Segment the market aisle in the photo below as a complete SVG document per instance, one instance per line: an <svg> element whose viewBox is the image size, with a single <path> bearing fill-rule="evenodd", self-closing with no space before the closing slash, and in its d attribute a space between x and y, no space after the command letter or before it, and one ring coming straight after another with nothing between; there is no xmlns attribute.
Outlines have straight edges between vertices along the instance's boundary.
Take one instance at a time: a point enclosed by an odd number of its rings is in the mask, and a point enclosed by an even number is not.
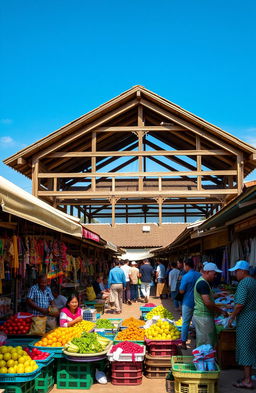
<svg viewBox="0 0 256 393"><path fill-rule="evenodd" d="M151 393L164 393L166 392L164 379L150 379L143 377L142 385L132 386L117 386L113 385L109 382L105 385L93 384L89 391L93 393L114 393L123 393L128 391L132 393L140 393L144 392ZM219 386L219 393L244 393L244 389L236 389L232 387L232 383L242 376L242 371L238 370L226 370L221 372L221 376ZM136 318L140 318L140 307L145 304L139 302L130 306L125 304L124 303L122 313L118 315L112 314L105 312L102 317L107 318L116 317L124 319L132 316ZM157 299L151 296L148 302L158 305L162 304L165 307L172 312L176 320L181 316L173 309L170 299ZM76 393L84 391L82 390L74 390L66 389L60 390L55 388L50 392L55 393ZM190 355L192 351L189 350L183 351L183 355ZM191 346L195 345L192 341Z"/></svg>

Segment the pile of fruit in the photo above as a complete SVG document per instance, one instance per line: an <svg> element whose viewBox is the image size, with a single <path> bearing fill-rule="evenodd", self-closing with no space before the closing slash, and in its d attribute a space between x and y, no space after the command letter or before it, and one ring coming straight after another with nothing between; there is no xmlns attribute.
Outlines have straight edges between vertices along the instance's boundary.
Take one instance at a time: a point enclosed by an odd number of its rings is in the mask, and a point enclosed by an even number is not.
<svg viewBox="0 0 256 393"><path fill-rule="evenodd" d="M166 321L159 320L154 324L152 324L149 328L145 330L145 336L147 339L166 340L176 340L180 338L180 333L176 327L172 324Z"/></svg>
<svg viewBox="0 0 256 393"><path fill-rule="evenodd" d="M145 332L145 330L141 328L139 328L135 326L136 327L130 327L119 332L116 337L115 339L117 340L121 340L142 341L144 340Z"/></svg>
<svg viewBox="0 0 256 393"><path fill-rule="evenodd" d="M141 320L133 318L134 317L129 317L131 318L126 319L122 322L122 326L125 327L139 327L144 326L145 322Z"/></svg>
<svg viewBox="0 0 256 393"><path fill-rule="evenodd" d="M115 328L115 327L111 321L107 319L98 319L96 322L96 328L103 329L111 329Z"/></svg>
<svg viewBox="0 0 256 393"><path fill-rule="evenodd" d="M152 303L148 303L144 304L144 307L156 307L156 305Z"/></svg>
<svg viewBox="0 0 256 393"><path fill-rule="evenodd" d="M83 332L87 332L91 330L91 329L95 327L95 323L88 321L84 321L84 320L71 327L66 328L64 327L59 327L45 334L35 345L35 346L44 347L62 347L75 337L80 337Z"/></svg>
<svg viewBox="0 0 256 393"><path fill-rule="evenodd" d="M159 305L151 310L150 312L146 314L146 319L149 320L153 318L155 316L160 316L161 318L172 319L170 320L174 319L173 314L170 312L165 308L161 305Z"/></svg>
<svg viewBox="0 0 256 393"><path fill-rule="evenodd" d="M95 333L83 333L81 338L73 338L70 342L66 344L64 348L67 352L74 353L88 354L89 353L98 353L103 351L110 342L110 340Z"/></svg>
<svg viewBox="0 0 256 393"><path fill-rule="evenodd" d="M27 352L23 350L21 346L14 347L10 346L2 346L0 349L0 374L16 374L30 373L38 369L37 363L33 360L31 358L27 353Z"/></svg>
<svg viewBox="0 0 256 393"><path fill-rule="evenodd" d="M31 349L27 348L24 348L24 351L30 356L32 360L43 360L48 358L50 354L51 353L40 351L39 349L35 348Z"/></svg>
<svg viewBox="0 0 256 393"><path fill-rule="evenodd" d="M133 353L131 354L139 353L143 353L144 349L144 347L143 346L138 344L125 341L114 345L113 345L110 351L110 353L116 352L115 351L119 348L123 349L122 350L122 353Z"/></svg>
<svg viewBox="0 0 256 393"><path fill-rule="evenodd" d="M182 325L182 318L181 316L179 320L175 322L175 325L181 327Z"/></svg>
<svg viewBox="0 0 256 393"><path fill-rule="evenodd" d="M29 330L30 331L32 320L30 317L26 318L18 318L16 313L16 315L14 315L5 322L1 328L4 333L8 335L28 334Z"/></svg>

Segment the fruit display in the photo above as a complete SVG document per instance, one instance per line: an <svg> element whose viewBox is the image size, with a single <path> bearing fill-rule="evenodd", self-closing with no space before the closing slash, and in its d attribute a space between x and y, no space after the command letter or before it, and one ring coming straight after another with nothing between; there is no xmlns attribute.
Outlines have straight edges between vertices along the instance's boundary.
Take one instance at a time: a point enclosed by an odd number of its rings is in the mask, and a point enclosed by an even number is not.
<svg viewBox="0 0 256 393"><path fill-rule="evenodd" d="M139 353L143 353L144 349L145 348L141 345L135 343L127 342L129 341L125 341L114 345L113 345L110 351L111 353L115 352L118 348L121 348L122 349L122 353L127 353L132 354Z"/></svg>
<svg viewBox="0 0 256 393"><path fill-rule="evenodd" d="M123 331L118 332L117 336L115 338L116 340L120 340L143 341L144 339L145 334L145 330L141 328L139 328L135 326L132 326L128 328L123 330Z"/></svg>
<svg viewBox="0 0 256 393"><path fill-rule="evenodd" d="M82 321L71 327L66 328L64 327L59 327L45 334L40 340L35 343L35 346L42 347L62 347L75 337L80 337L83 332L87 332L94 328L95 327L95 323L88 321Z"/></svg>
<svg viewBox="0 0 256 393"><path fill-rule="evenodd" d="M30 373L38 369L38 366L35 360L32 360L30 356L23 350L21 346L14 347L12 346L2 346L0 349L0 374L19 374Z"/></svg>
<svg viewBox="0 0 256 393"><path fill-rule="evenodd" d="M32 360L44 360L48 358L50 354L51 353L40 351L39 349L35 348L31 349L27 348L24 348L24 351L30 356Z"/></svg>
<svg viewBox="0 0 256 393"><path fill-rule="evenodd" d="M123 320L122 325L124 327L139 327L144 326L145 322L141 320L133 318L134 317L130 317L130 318Z"/></svg>
<svg viewBox="0 0 256 393"><path fill-rule="evenodd" d="M112 322L108 319L99 319L96 321L96 325L95 327L99 329L114 329L115 327Z"/></svg>
<svg viewBox="0 0 256 393"><path fill-rule="evenodd" d="M18 318L17 314L11 317L5 322L1 328L1 329L5 334L10 335L15 335L28 334L30 330L31 326L32 320L30 317L26 318Z"/></svg>
<svg viewBox="0 0 256 393"><path fill-rule="evenodd" d="M151 310L150 312L146 314L146 319L149 320L153 318L155 316L160 316L161 318L174 319L173 314L161 305L159 305Z"/></svg>
<svg viewBox="0 0 256 393"><path fill-rule="evenodd" d="M180 338L180 333L176 327L172 324L167 321L158 320L155 324L153 324L147 329L145 329L145 336L147 339L160 340L175 340L179 338Z"/></svg>
<svg viewBox="0 0 256 393"><path fill-rule="evenodd" d="M181 327L182 325L182 317L179 317L181 318L177 321L175 323L176 326Z"/></svg>
<svg viewBox="0 0 256 393"><path fill-rule="evenodd" d="M74 353L86 354L93 353L98 353L103 351L110 342L110 340L97 334L98 333L83 333L81 337L79 338L74 338L65 345L64 348L67 352Z"/></svg>
<svg viewBox="0 0 256 393"><path fill-rule="evenodd" d="M144 304L144 307L155 307L157 306L153 303L148 303Z"/></svg>

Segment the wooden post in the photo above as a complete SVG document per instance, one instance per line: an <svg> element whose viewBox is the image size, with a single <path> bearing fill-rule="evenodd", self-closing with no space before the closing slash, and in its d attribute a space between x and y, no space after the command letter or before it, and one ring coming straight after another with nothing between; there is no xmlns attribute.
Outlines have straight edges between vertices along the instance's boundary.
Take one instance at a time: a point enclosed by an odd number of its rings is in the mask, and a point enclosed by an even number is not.
<svg viewBox="0 0 256 393"><path fill-rule="evenodd" d="M160 227L162 224L162 210L163 198L160 196L158 199L159 216L159 221L158 223Z"/></svg>
<svg viewBox="0 0 256 393"><path fill-rule="evenodd" d="M111 198L112 210L112 227L115 227L116 223L115 222L115 212L116 198L114 197Z"/></svg>
<svg viewBox="0 0 256 393"><path fill-rule="evenodd" d="M237 157L237 186L238 194L241 194L243 187L244 170L243 166L244 167L243 157L244 156L240 155L238 156Z"/></svg>
<svg viewBox="0 0 256 393"><path fill-rule="evenodd" d="M38 197L38 188L39 184L38 180L39 166L39 160L37 159L33 159L32 162L32 194L37 197Z"/></svg>
<svg viewBox="0 0 256 393"><path fill-rule="evenodd" d="M188 205L184 204L184 222L187 223L187 206Z"/></svg>
<svg viewBox="0 0 256 393"><path fill-rule="evenodd" d="M139 131L137 132L138 138L138 152L143 151L143 139L144 133L143 131ZM138 105L138 126L144 126L143 115L143 109L142 105ZM139 172L143 172L143 157L141 156L140 155L138 159L139 161L139 166L138 170ZM143 178L141 177L139 177L139 191L143 191Z"/></svg>
<svg viewBox="0 0 256 393"><path fill-rule="evenodd" d="M197 155L197 171L201 171L201 167L202 159L201 155ZM196 150L201 150L201 143L200 138L197 134L196 136ZM202 190L202 187L201 176L197 176L197 190Z"/></svg>
<svg viewBox="0 0 256 393"><path fill-rule="evenodd" d="M92 144L91 149L92 153L91 162L91 172L95 173L96 171L96 156L93 156L93 153L96 153L96 142L97 144L96 137L96 132L92 132ZM96 178L94 177L91 178L92 191L95 192L96 190Z"/></svg>
<svg viewBox="0 0 256 393"><path fill-rule="evenodd" d="M128 204L126 204L126 223L130 222L128 220L129 211L128 208Z"/></svg>

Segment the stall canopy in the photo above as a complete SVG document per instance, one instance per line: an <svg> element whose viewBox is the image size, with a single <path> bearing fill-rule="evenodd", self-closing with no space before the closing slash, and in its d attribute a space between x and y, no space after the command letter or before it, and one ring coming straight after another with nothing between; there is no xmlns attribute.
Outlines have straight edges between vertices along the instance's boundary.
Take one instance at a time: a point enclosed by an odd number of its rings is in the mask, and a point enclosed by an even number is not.
<svg viewBox="0 0 256 393"><path fill-rule="evenodd" d="M14 215L56 231L65 233L77 237L82 238L82 228L78 218L68 215L40 200L9 181L1 176L0 177L0 201L2 209L5 212Z"/></svg>

